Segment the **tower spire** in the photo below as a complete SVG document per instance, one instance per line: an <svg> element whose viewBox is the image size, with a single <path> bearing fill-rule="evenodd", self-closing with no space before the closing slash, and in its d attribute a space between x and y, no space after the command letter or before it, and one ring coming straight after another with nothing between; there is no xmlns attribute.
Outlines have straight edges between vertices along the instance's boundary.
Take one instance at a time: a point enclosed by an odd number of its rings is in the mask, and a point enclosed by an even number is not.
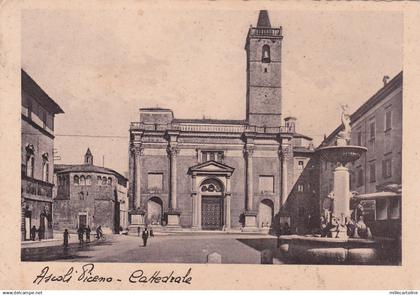
<svg viewBox="0 0 420 295"><path fill-rule="evenodd" d="M87 165L93 165L93 156L89 148L88 148L85 155L84 160L84 164Z"/></svg>
<svg viewBox="0 0 420 295"><path fill-rule="evenodd" d="M268 12L267 10L260 10L257 25L257 27L260 27L271 28L271 24L269 19Z"/></svg>

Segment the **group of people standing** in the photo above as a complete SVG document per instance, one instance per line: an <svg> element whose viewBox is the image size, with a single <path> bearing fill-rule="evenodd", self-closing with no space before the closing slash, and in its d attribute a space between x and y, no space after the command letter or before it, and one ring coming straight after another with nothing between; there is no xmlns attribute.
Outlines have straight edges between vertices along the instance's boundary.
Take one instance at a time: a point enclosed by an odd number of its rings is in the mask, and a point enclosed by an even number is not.
<svg viewBox="0 0 420 295"><path fill-rule="evenodd" d="M44 239L45 233L45 229L42 227L41 226L37 229L35 225L30 229L30 239L33 241L35 241L36 237L37 232L38 233L38 237L40 241L43 239Z"/></svg>
<svg viewBox="0 0 420 295"><path fill-rule="evenodd" d="M79 245L83 245L84 242L90 243L90 239L91 231L90 226L84 227L86 226L80 226L77 230ZM66 248L68 245L70 235L67 228L66 230L65 228L63 235L63 243ZM96 229L96 237L97 239L101 239L103 237L103 233L100 224ZM86 239L84 241L84 237L85 235Z"/></svg>
<svg viewBox="0 0 420 295"><path fill-rule="evenodd" d="M347 232L347 236L354 238L373 238L369 227L365 224L363 215L359 215L357 223L354 218L355 217L351 217L349 221L348 220L346 224ZM338 231L339 224L332 219L329 221L323 216L320 217L320 223L321 237L333 237L333 232Z"/></svg>

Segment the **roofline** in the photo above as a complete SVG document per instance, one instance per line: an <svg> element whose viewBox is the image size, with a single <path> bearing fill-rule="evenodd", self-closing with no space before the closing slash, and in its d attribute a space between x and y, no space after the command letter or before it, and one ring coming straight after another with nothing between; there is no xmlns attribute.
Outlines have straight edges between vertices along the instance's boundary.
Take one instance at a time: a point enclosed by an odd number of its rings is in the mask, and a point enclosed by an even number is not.
<svg viewBox="0 0 420 295"><path fill-rule="evenodd" d="M403 71L401 71L390 81L387 83L380 89L370 98L363 104L350 116L351 122L355 122L369 110L374 106L380 102L387 97L387 95L399 87L402 86L403 76Z"/></svg>
<svg viewBox="0 0 420 295"><path fill-rule="evenodd" d="M60 106L45 92L25 70L21 68L21 87L27 91L35 90L37 93L38 91L41 96L41 98L45 100L52 105L52 109L51 109L47 106L46 106L41 102L39 102L39 98L38 96L32 97L36 100L42 105L50 111L55 114L65 113L64 112ZM29 83L30 85L27 84Z"/></svg>
<svg viewBox="0 0 420 295"><path fill-rule="evenodd" d="M209 119L211 118L205 119L182 119L174 118L172 122L177 123L200 123L204 124L213 123L225 124L240 125L246 125L246 120L242 120L238 119L239 120L229 119Z"/></svg>
<svg viewBox="0 0 420 295"><path fill-rule="evenodd" d="M82 172L86 172L84 169L80 168L81 169L70 170L68 169L74 168L72 167L78 166L95 167L107 170L108 171L104 172L91 171L89 172L96 173L114 174L116 175L121 178L122 178L127 181L128 181L128 178L127 178L118 172L112 169L104 167L94 165L78 164L56 164L59 165L65 165L66 167L61 169L57 169L57 171L54 166L54 173L63 173Z"/></svg>
<svg viewBox="0 0 420 295"><path fill-rule="evenodd" d="M141 108L138 110L143 111L148 111L165 112L171 112L171 113L173 112L172 109L167 108L153 107L148 107L144 108Z"/></svg>
<svg viewBox="0 0 420 295"><path fill-rule="evenodd" d="M350 115L351 125L361 117L374 106L386 98L388 94L398 88L402 84L403 78L403 71L401 71L390 81L381 88L354 112ZM327 137L327 138L322 141L321 146L325 142L329 141L340 132L343 128L342 123L333 131Z"/></svg>
<svg viewBox="0 0 420 295"><path fill-rule="evenodd" d="M307 140L311 141L314 139L310 137L299 133L294 133L293 136L295 138L303 138Z"/></svg>

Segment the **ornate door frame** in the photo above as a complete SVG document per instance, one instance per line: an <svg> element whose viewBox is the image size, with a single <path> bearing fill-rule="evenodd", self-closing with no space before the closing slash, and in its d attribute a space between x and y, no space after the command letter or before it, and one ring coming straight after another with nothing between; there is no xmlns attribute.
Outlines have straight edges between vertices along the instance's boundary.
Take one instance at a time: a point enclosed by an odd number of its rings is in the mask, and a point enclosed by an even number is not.
<svg viewBox="0 0 420 295"><path fill-rule="evenodd" d="M192 227L198 230L202 228L202 195L210 195L216 193L209 191L201 191L203 184L209 184L213 181L220 183L219 195L223 200L223 222L225 230L230 230L231 224L231 186L230 182L232 173L233 173L234 169L224 164L213 161L207 161L207 162L199 164L190 168L188 172L191 176L191 184L192 210L193 214L192 219Z"/></svg>

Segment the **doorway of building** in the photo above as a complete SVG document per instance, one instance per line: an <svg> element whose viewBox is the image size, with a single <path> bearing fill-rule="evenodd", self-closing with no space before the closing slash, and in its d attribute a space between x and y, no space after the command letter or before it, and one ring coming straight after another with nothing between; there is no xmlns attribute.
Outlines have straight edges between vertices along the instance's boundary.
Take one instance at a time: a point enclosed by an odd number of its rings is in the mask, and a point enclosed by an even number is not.
<svg viewBox="0 0 420 295"><path fill-rule="evenodd" d="M79 213L79 221L78 219L79 228L83 228L87 226L87 214Z"/></svg>
<svg viewBox="0 0 420 295"><path fill-rule="evenodd" d="M268 228L271 226L273 218L274 212L274 206L273 202L269 199L265 199L260 202L259 209L259 227L264 228Z"/></svg>
<svg viewBox="0 0 420 295"><path fill-rule="evenodd" d="M154 225L160 225L161 223L162 216L163 204L162 200L158 197L153 197L148 200L147 205L147 220L149 224Z"/></svg>
<svg viewBox="0 0 420 295"><path fill-rule="evenodd" d="M224 223L223 216L223 198L215 196L202 196L202 229L207 230L222 230Z"/></svg>

